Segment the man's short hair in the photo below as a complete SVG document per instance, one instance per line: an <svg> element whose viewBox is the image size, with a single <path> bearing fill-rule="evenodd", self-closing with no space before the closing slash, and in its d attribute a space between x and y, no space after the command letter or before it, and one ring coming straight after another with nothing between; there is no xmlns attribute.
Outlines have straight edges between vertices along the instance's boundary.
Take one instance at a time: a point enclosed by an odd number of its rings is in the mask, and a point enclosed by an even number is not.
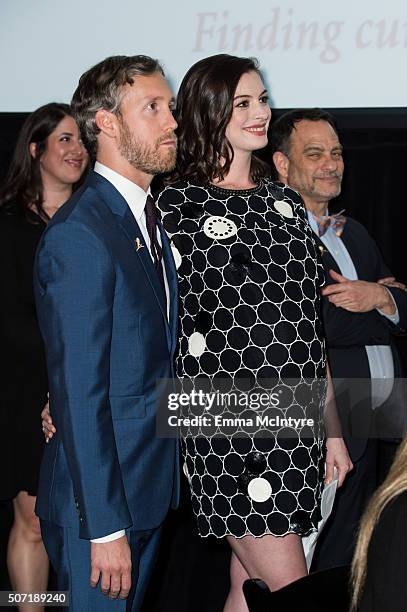
<svg viewBox="0 0 407 612"><path fill-rule="evenodd" d="M291 144L291 135L297 123L304 120L316 122L319 121L325 121L331 125L337 135L338 133L337 127L333 117L330 113L319 108L312 109L296 109L288 112L279 117L272 125L270 143L272 155L277 151L279 151L289 156Z"/></svg>
<svg viewBox="0 0 407 612"><path fill-rule="evenodd" d="M157 59L142 55L134 56L115 56L109 57L91 68L81 76L78 86L73 95L71 106L85 145L90 155L95 158L97 147L97 137L100 131L96 124L95 117L97 111L103 109L118 114L120 113L120 105L123 93L122 89L127 84L132 85L136 76L149 76L159 71L164 76L164 72Z"/></svg>

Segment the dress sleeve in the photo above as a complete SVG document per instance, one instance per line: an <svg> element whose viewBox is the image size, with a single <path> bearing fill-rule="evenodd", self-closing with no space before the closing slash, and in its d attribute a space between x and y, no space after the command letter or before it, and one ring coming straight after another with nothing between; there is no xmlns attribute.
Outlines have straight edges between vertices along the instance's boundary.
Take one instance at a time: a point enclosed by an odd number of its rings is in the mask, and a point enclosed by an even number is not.
<svg viewBox="0 0 407 612"><path fill-rule="evenodd" d="M0 225L0 261L2 277L2 296L0 302L0 316L1 336L8 351L12 354L17 354L19 361L30 362L35 368L38 363L38 355L43 352L43 345L34 305L34 301L30 302L23 296L20 274L18 268L18 257L16 239L17 228L12 224L1 218ZM28 279L32 278L33 263L31 253L27 252L27 260L26 264L29 268ZM31 284L27 293L32 291Z"/></svg>
<svg viewBox="0 0 407 612"><path fill-rule="evenodd" d="M294 205L296 214L303 220L308 238L313 244L313 248L315 255L315 261L317 268L319 288L322 288L326 283L326 276L322 256L322 250L310 225L309 226L308 218L304 201L301 195L296 191L285 185L283 189L284 196L289 198Z"/></svg>

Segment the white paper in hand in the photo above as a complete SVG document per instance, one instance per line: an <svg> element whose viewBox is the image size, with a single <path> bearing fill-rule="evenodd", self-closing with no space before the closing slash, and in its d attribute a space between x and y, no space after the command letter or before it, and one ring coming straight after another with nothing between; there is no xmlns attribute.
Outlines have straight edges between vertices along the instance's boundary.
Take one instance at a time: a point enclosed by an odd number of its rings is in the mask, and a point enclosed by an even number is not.
<svg viewBox="0 0 407 612"><path fill-rule="evenodd" d="M309 572L317 540L321 533L332 511L338 484L338 476L336 468L334 470L334 477L331 483L324 487L321 499L321 512L322 518L318 524L318 531L314 532L307 536L302 538L302 542L308 570Z"/></svg>

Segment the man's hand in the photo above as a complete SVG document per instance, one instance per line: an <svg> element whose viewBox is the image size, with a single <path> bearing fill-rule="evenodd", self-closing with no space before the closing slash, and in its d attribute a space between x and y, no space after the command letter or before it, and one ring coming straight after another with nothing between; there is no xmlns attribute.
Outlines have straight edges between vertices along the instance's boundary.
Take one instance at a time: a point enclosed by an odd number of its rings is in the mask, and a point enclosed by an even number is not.
<svg viewBox="0 0 407 612"><path fill-rule="evenodd" d="M345 444L342 438L327 438L326 443L326 464L325 485L329 484L333 480L334 474L334 467L336 467L338 474L338 487L341 487L348 472L353 469L353 464L350 458Z"/></svg>
<svg viewBox="0 0 407 612"><path fill-rule="evenodd" d="M404 283L397 281L395 277L383 277L385 278L378 279L377 283L388 287L391 287L400 289L404 291L407 291L407 287Z"/></svg>
<svg viewBox="0 0 407 612"><path fill-rule="evenodd" d="M52 422L51 415L49 409L49 402L47 402L41 413L42 425L42 429L45 437L45 441L47 444L52 437L56 433L56 429Z"/></svg>
<svg viewBox="0 0 407 612"><path fill-rule="evenodd" d="M322 295L328 298L331 303L348 311L358 313L367 312L375 309L379 309L384 313L390 315L394 314L396 310L394 303L389 293L383 283L379 283L357 280L350 280L330 269L329 274L337 283L326 286L322 290Z"/></svg>
<svg viewBox="0 0 407 612"><path fill-rule="evenodd" d="M119 598L126 599L129 593L131 586L131 554L126 535L110 542L102 543L97 543L91 542L91 568L90 585L94 588L96 587L100 578L102 593L113 599Z"/></svg>

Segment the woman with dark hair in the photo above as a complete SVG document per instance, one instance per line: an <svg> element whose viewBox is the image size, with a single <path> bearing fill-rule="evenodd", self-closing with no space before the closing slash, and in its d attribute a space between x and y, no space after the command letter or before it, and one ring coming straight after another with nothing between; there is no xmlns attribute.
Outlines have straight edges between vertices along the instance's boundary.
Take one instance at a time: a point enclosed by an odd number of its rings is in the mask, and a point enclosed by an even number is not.
<svg viewBox="0 0 407 612"><path fill-rule="evenodd" d="M295 191L269 180L269 168L252 153L267 144L267 132L271 115L267 94L256 60L220 54L197 62L184 77L177 99L179 153L177 165L157 203L162 214L164 228L169 234L179 275L180 309L180 337L177 370L184 391L206 391L213 398L218 390L227 402L238 396L248 400L249 410L241 412L237 405L193 405L186 416L194 416L202 426L181 428L185 473L190 484L193 507L200 535L227 538L232 550L230 571L231 585L224 612L247 612L241 583L249 577L263 579L273 591L307 573L301 537L317 529L325 458L327 480L332 479L334 465L338 468L340 484L352 466L342 440L338 436L339 427L334 413L329 414L331 438L327 440L325 457L323 418L327 367L319 315L320 287L323 269L301 199ZM296 427L248 426L233 418L255 416L254 411L263 419L279 417L314 418L313 424ZM43 412L43 427L49 439L55 430L48 412ZM203 416L213 422L219 416L222 424L206 427ZM255 408L261 394L267 404Z"/></svg>
<svg viewBox="0 0 407 612"><path fill-rule="evenodd" d="M180 349L176 368L184 389L219 391L230 399L245 395L250 409L239 413L235 406L191 406L189 416L214 417L195 428L186 426L183 432L184 471L190 483L193 508L201 536L227 537L232 549L231 568L231 588L224 610L236 612L247 610L241 587L245 578L262 578L273 591L307 573L301 538L317 528L324 462L324 436L322 419L325 402L326 359L319 315L319 291L323 271L301 199L293 190L269 180L269 168L252 153L267 145L267 133L271 115L267 93L255 59L218 55L197 62L185 75L177 97L179 153L176 169L158 200L165 230L169 234L179 275L180 305ZM256 423L255 411L263 417L276 415L271 392L275 392L280 416L314 417L314 426L269 429ZM338 467L340 483L352 466L341 438L327 440L327 478L332 478L334 464ZM315 379L323 380L323 390L311 397ZM260 407L250 400L262 393L268 401ZM249 416L253 417L254 429L250 426Z"/></svg>
<svg viewBox="0 0 407 612"><path fill-rule="evenodd" d="M14 522L10 533L7 558L10 579L13 589L20 592L46 591L48 575L48 559L41 539L39 523L34 511L43 446L41 430L38 426L38 417L47 400L47 377L42 342L36 316L32 284L33 265L36 248L47 222L69 197L83 174L88 158L69 106L65 104L50 103L34 111L26 120L21 130L6 180L0 195L0 268L3 287L0 308L1 343L3 375L0 393L1 403L0 417L2 429L11 434L2 440L1 452L2 477L0 483L0 499L13 499ZM21 610L32 609L22 605Z"/></svg>

